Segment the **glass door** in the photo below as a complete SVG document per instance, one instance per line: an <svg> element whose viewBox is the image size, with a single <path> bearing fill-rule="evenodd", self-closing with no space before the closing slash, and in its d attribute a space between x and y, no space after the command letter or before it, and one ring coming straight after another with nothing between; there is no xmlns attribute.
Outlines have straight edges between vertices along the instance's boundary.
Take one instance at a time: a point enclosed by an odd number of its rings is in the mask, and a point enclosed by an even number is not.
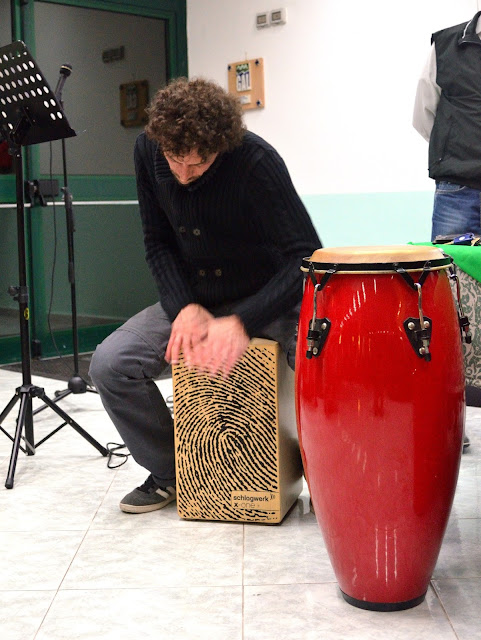
<svg viewBox="0 0 481 640"><path fill-rule="evenodd" d="M77 135L62 142L44 143L28 148L26 181L40 181L45 197L33 196L28 212L31 331L34 358L72 353L72 279L74 283L80 351L89 351L123 321L157 299L155 287L145 262L134 175L133 154L134 143L145 123L144 107L156 91L175 75L186 75L185 1L162 1L114 2L100 1L48 2L37 0L23 8L24 39L52 89L56 87L61 66L68 65L72 69L61 91L65 115ZM74 227L73 239L74 271L68 255L67 212L63 198L66 187L71 195ZM0 333L0 363L13 362L15 355L5 347L16 327L3 321ZM15 271L16 265L12 254L5 272L0 266L0 291L16 281L12 273L7 284L2 281L7 270ZM5 225L12 226L15 211L1 210ZM8 298L0 297L0 318L4 306L16 309ZM9 231L8 251L14 253L15 233ZM50 195L58 188L58 196Z"/></svg>

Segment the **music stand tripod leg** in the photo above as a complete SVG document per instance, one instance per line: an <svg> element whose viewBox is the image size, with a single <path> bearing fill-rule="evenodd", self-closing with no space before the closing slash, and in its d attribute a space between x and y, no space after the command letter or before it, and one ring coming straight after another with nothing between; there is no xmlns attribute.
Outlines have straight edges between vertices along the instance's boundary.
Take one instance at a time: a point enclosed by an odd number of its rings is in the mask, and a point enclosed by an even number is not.
<svg viewBox="0 0 481 640"><path fill-rule="evenodd" d="M68 424L91 444L104 456L108 456L108 450L100 444L74 420L51 400L45 393L43 389L37 387L38 391L37 394L39 398Z"/></svg>
<svg viewBox="0 0 481 640"><path fill-rule="evenodd" d="M14 479L20 444L23 428L26 422L29 406L31 407L31 400L27 392L21 395L21 404L17 420L17 424L15 434L7 476L5 486L8 489L13 489Z"/></svg>

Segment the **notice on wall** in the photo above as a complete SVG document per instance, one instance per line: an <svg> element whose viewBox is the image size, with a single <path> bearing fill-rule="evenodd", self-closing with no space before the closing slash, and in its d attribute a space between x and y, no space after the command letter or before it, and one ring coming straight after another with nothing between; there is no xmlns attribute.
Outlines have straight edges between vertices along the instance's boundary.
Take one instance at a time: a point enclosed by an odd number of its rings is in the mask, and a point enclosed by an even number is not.
<svg viewBox="0 0 481 640"><path fill-rule="evenodd" d="M149 97L149 84L146 79L141 81L134 81L120 85L120 99L121 125L125 127L134 127L146 125L148 118L145 110L148 105Z"/></svg>
<svg viewBox="0 0 481 640"><path fill-rule="evenodd" d="M228 64L228 88L229 92L238 98L244 110L250 109L261 108L265 107L264 86L264 66L262 57L256 59L240 61Z"/></svg>

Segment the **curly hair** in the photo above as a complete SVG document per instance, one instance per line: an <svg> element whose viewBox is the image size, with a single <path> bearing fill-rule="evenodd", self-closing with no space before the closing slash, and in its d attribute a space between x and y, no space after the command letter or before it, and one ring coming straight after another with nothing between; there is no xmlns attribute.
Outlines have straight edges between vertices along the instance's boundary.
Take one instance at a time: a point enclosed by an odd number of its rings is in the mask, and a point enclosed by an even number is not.
<svg viewBox="0 0 481 640"><path fill-rule="evenodd" d="M242 119L242 109L238 100L215 83L201 78L177 78L156 93L147 111L149 118L145 130L148 137L157 141L163 151L179 158L195 150L201 158L207 158L210 154L230 151L240 145L246 129Z"/></svg>

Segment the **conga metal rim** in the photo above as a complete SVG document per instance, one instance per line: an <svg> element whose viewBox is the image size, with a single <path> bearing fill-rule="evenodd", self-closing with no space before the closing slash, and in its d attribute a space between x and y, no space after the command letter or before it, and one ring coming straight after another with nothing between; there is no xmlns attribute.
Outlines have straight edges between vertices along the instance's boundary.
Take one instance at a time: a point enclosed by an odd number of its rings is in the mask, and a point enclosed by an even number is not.
<svg viewBox="0 0 481 640"><path fill-rule="evenodd" d="M400 269L409 272L421 272L425 270L434 271L446 269L453 263L453 259L449 255L440 259L416 261L404 261L389 263L330 263L312 262L310 258L304 258L302 262L301 271L306 272L312 272L322 274L332 270L333 275L340 274L391 274L395 273Z"/></svg>

